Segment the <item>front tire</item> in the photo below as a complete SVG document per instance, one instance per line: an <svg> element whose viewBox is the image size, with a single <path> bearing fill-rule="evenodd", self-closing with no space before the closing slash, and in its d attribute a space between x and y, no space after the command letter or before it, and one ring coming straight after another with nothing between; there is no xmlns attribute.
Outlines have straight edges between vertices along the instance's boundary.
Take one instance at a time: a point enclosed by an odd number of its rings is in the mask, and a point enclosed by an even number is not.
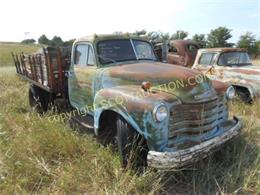
<svg viewBox="0 0 260 195"><path fill-rule="evenodd" d="M116 124L117 128L117 137L116 135L117 141L118 149L121 161L123 167L127 167L138 168L142 166L146 166L146 161L147 153L148 149L147 148L144 140L142 136L135 131L120 115L119 117L118 115Z"/></svg>
<svg viewBox="0 0 260 195"><path fill-rule="evenodd" d="M247 104L251 104L253 101L248 90L240 91L242 90L237 90L237 92L236 92L238 96L241 101Z"/></svg>

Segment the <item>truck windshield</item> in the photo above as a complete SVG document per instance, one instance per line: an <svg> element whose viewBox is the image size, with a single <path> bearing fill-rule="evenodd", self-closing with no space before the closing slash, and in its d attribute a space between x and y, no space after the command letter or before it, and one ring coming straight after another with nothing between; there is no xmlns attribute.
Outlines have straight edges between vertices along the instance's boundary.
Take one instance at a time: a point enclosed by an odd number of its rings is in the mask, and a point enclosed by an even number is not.
<svg viewBox="0 0 260 195"><path fill-rule="evenodd" d="M248 52L226 52L221 54L218 61L218 65L223 65L221 66L228 65L226 66L239 65L249 65L251 64L250 59L247 53Z"/></svg>
<svg viewBox="0 0 260 195"><path fill-rule="evenodd" d="M151 45L147 42L145 41L139 40L121 39L123 40L110 40L100 41L97 45L97 47L98 57L101 64L106 64L125 61L136 60L156 60L156 58Z"/></svg>

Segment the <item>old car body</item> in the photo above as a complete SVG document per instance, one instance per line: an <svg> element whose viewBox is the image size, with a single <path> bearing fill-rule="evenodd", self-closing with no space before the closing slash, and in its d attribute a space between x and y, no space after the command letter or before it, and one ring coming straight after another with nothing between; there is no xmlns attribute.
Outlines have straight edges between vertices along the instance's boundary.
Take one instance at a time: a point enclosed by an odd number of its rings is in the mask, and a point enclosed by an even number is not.
<svg viewBox="0 0 260 195"><path fill-rule="evenodd" d="M193 68L201 71L206 74L209 78L227 83L235 87L237 94L241 96L243 101L249 102L256 99L260 97L260 67L252 64L248 55L246 49L236 48L211 48L207 49L199 49Z"/></svg>
<svg viewBox="0 0 260 195"><path fill-rule="evenodd" d="M193 64L196 57L197 51L199 48L199 46L197 44L190 40L171 40L167 46L167 50L165 53L166 57L165 61L163 55L163 43L157 44L155 46L155 51L160 60L160 61L164 61L168 62L170 64L180 65L186 67L191 67Z"/></svg>
<svg viewBox="0 0 260 195"><path fill-rule="evenodd" d="M94 35L76 40L72 46L71 64L68 74L68 94L70 104L84 115L87 114L93 118L93 128L96 135L104 132L104 128L109 122L116 123L111 116L115 114L123 118L131 128L145 139L149 151L147 157L148 165L158 168L166 168L179 167L203 158L227 141L239 134L242 124L236 117L229 118L228 109L229 89L227 85L217 81L212 82L198 71L179 66L158 62L151 45L146 39L129 35Z"/></svg>

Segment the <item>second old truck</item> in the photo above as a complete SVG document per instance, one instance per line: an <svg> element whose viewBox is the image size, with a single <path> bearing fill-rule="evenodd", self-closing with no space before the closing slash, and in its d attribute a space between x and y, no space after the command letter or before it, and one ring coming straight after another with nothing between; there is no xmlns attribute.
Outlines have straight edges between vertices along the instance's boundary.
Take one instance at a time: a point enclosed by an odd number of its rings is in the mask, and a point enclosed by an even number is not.
<svg viewBox="0 0 260 195"><path fill-rule="evenodd" d="M241 99L243 101L247 103L253 102L255 100L260 98L260 67L252 64L252 63L246 49L238 48L208 48L206 49L199 49L195 62L192 68L202 71L205 74L210 78L214 80L219 80L223 82L227 83L231 85L235 88L237 94Z"/></svg>
<svg viewBox="0 0 260 195"><path fill-rule="evenodd" d="M152 46L146 39L126 34L127 35L95 35L78 39L74 42L71 53L71 59L67 50L49 48L45 48L43 52L32 55L13 55L18 74L30 82L29 99L31 105L40 107L45 111L57 98L68 98L68 103L80 113L75 120L83 126L92 129L98 137L111 138L117 146L123 164L125 165L130 162L131 154L135 145L141 142L142 147L136 148L144 151L138 157L147 162L149 166L157 168L169 168L180 167L203 158L237 135L242 126L240 120L235 117L229 118L228 102L234 95L234 89L218 81L211 81L198 71L178 66L158 62Z"/></svg>

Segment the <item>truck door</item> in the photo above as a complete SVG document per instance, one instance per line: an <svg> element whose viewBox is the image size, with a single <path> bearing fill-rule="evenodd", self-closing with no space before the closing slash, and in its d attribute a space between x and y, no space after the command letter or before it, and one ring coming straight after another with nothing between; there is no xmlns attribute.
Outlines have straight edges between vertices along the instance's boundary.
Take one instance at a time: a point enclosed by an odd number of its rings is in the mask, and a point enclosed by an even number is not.
<svg viewBox="0 0 260 195"><path fill-rule="evenodd" d="M81 111L85 111L91 115L93 112L94 86L97 69L96 63L95 59L92 45L89 43L79 43L74 46L72 54L72 62L69 74L69 98L70 102L73 107Z"/></svg>
<svg viewBox="0 0 260 195"><path fill-rule="evenodd" d="M195 68L200 71L207 75L210 79L216 80L218 75L217 76L216 66L214 65L216 60L216 57L217 53L210 53L206 52L208 53L202 53L199 59L198 63Z"/></svg>

